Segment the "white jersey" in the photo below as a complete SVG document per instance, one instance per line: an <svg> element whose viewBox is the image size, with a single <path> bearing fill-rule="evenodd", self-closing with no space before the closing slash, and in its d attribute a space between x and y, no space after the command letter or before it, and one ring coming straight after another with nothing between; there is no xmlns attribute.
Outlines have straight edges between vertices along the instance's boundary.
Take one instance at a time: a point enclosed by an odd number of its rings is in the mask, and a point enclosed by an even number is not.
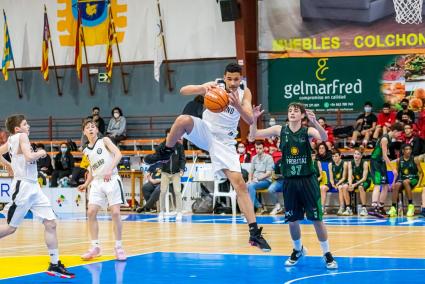
<svg viewBox="0 0 425 284"><path fill-rule="evenodd" d="M11 158L11 164L14 174L14 180L25 180L35 182L37 181L38 174L37 167L37 161L30 162L26 161L25 157L23 153L18 153L20 146L20 136L25 134L20 133L16 133L8 138L8 144L9 154Z"/></svg>
<svg viewBox="0 0 425 284"><path fill-rule="evenodd" d="M88 146L82 151L87 157L89 161L90 165L90 171L93 177L103 177L106 173L107 168L113 163L114 156L106 147L103 138L98 138L92 148ZM116 166L113 170L113 175L116 175L118 172Z"/></svg>
<svg viewBox="0 0 425 284"><path fill-rule="evenodd" d="M239 122L240 118L240 114L233 106L229 105L223 112L217 113L212 112L207 109L203 112L202 120L204 120L209 126L211 130L214 134L223 134L230 139L234 139L238 133L237 129ZM239 99L241 103L244 95L244 91L239 86L238 90ZM218 86L224 88L224 86Z"/></svg>

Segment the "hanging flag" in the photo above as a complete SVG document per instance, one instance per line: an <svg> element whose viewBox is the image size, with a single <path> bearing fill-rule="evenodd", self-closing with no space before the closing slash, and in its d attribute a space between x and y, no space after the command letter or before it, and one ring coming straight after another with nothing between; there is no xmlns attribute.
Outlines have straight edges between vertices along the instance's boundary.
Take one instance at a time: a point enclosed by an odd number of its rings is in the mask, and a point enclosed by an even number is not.
<svg viewBox="0 0 425 284"><path fill-rule="evenodd" d="M113 63L113 49L112 51L113 42L115 38L115 30L112 12L110 4L108 5L109 15L108 34L107 53L106 64L106 68L107 74L109 79L112 78Z"/></svg>
<svg viewBox="0 0 425 284"><path fill-rule="evenodd" d="M49 64L48 60L49 48L50 35L50 31L46 6L44 6L44 27L43 32L42 53L42 57L41 72L43 76L44 80L48 81L49 79Z"/></svg>
<svg viewBox="0 0 425 284"><path fill-rule="evenodd" d="M82 82L82 31L82 18L80 8L77 2L78 16L77 25L75 45L75 62L74 62L77 74L77 76L80 82Z"/></svg>
<svg viewBox="0 0 425 284"><path fill-rule="evenodd" d="M12 62L13 60L13 55L12 48L8 28L5 11L3 9L4 19L4 46L3 51L2 68L2 72L5 80L7 81L8 79L8 68L11 60Z"/></svg>
<svg viewBox="0 0 425 284"><path fill-rule="evenodd" d="M157 82L159 82L160 76L160 68L162 63L164 59L164 49L162 36L163 36L161 15L158 15L158 20L156 26L156 31L155 46L154 53L155 51L154 60L154 77Z"/></svg>

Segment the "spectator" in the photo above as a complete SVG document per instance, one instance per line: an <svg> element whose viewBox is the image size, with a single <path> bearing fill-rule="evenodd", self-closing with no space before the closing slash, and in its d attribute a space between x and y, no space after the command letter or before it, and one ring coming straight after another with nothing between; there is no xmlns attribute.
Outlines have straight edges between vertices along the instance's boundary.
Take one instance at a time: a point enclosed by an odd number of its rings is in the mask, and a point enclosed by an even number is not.
<svg viewBox="0 0 425 284"><path fill-rule="evenodd" d="M2 145L6 143L8 139L9 135L10 134L6 131L2 129L0 129L0 145ZM3 156L3 158L5 158L8 162L12 162L11 161L9 153L5 153Z"/></svg>
<svg viewBox="0 0 425 284"><path fill-rule="evenodd" d="M335 139L334 137L333 130L331 126L327 125L326 120L324 117L319 117L318 120L319 124L324 128L327 134L328 138L327 142L326 140L325 142L328 148L328 149L332 149L334 146ZM313 141L315 144L319 144L322 142L321 140L313 139Z"/></svg>
<svg viewBox="0 0 425 284"><path fill-rule="evenodd" d="M332 160L332 154L330 150L328 148L325 142L321 142L317 147L317 159L321 162L331 162Z"/></svg>
<svg viewBox="0 0 425 284"><path fill-rule="evenodd" d="M422 154L423 142L414 132L412 126L408 124L404 124L404 131L401 136L401 143L411 145L412 149L411 153L414 157L419 155Z"/></svg>
<svg viewBox="0 0 425 284"><path fill-rule="evenodd" d="M251 163L251 167L249 175L248 186L248 190L250 194L251 199L254 206L254 209L258 209L258 213L262 214L266 212L265 208L259 202L256 198L256 189L264 189L269 187L271 183L271 177L274 165L272 157L264 152L264 145L262 141L258 141L255 143L256 147L257 155L254 156Z"/></svg>
<svg viewBox="0 0 425 284"><path fill-rule="evenodd" d="M51 157L48 153L44 158L40 158L37 162L38 178L41 179L41 183L42 185L46 185L46 177L52 175L53 169ZM42 150L46 150L44 144L40 143L36 145L36 151Z"/></svg>
<svg viewBox="0 0 425 284"><path fill-rule="evenodd" d="M247 139L246 148L246 152L250 154L251 157L253 157L257 154L256 151L255 146L256 148L255 141L256 143L255 138L253 138L248 135Z"/></svg>
<svg viewBox="0 0 425 284"><path fill-rule="evenodd" d="M250 163L251 161L251 154L246 152L246 148L244 144L245 143L239 142L237 145L237 150L239 155L239 159L240 163Z"/></svg>
<svg viewBox="0 0 425 284"><path fill-rule="evenodd" d="M349 198L347 201L346 194L348 186L346 182L347 176L347 167L346 163L341 160L341 153L337 150L332 151L332 162L328 164L328 170L329 174L330 184L333 188L338 190L339 200L339 209L337 215L349 216L353 214L350 205ZM321 201L325 204L325 200Z"/></svg>
<svg viewBox="0 0 425 284"><path fill-rule="evenodd" d="M112 141L116 146L120 141L127 139L126 138L126 119L123 115L122 110L118 107L116 107L112 109L112 117L109 122L107 130L107 135Z"/></svg>
<svg viewBox="0 0 425 284"><path fill-rule="evenodd" d="M387 134L392 124L394 124L396 120L396 114L395 112L391 110L391 107L389 103L384 103L383 106L382 111L378 114L377 119L377 123L376 128L374 132L373 137L376 141L379 138L381 133L386 134Z"/></svg>
<svg viewBox="0 0 425 284"><path fill-rule="evenodd" d="M182 144L182 140L178 140L174 148L174 152L167 163L162 164L161 176L160 197L160 212L158 218L161 222L164 218L165 206L166 194L169 187L170 181L172 182L176 204L176 221L178 222L182 220L182 207L181 184L181 178L183 175L185 168L185 158L184 149ZM171 130L170 128L166 130L166 135L168 136ZM162 143L165 144L165 141Z"/></svg>
<svg viewBox="0 0 425 284"><path fill-rule="evenodd" d="M270 213L271 216L276 215L282 212L283 208L281 204L279 203L277 193L279 192L283 192L283 177L281 173L281 159L280 159L274 163L273 177L274 181L273 182L268 188L268 193L272 204L274 204L274 207Z"/></svg>
<svg viewBox="0 0 425 284"><path fill-rule="evenodd" d="M84 184L88 166L89 166L89 161L86 155L83 154L82 159L79 166L74 168L72 172L70 183L71 188L72 187L76 187L79 185Z"/></svg>
<svg viewBox="0 0 425 284"><path fill-rule="evenodd" d="M58 182L61 178L70 176L74 167L74 158L71 153L66 143L62 143L60 146L60 152L55 156L54 161L54 169L52 174L51 187L58 187Z"/></svg>
<svg viewBox="0 0 425 284"><path fill-rule="evenodd" d="M375 130L377 119L376 115L372 111L372 103L367 101L364 105L364 112L357 117L352 138L351 139L351 147L355 146L359 137L363 139L362 143L364 147L368 146L370 147L374 145L369 144L369 140Z"/></svg>
<svg viewBox="0 0 425 284"><path fill-rule="evenodd" d="M150 210L153 210L156 203L159 199L160 194L161 172L161 165L155 164L148 168L146 177L148 181L143 185L142 190L143 195L146 202L145 205L136 209L138 213L146 212Z"/></svg>
<svg viewBox="0 0 425 284"><path fill-rule="evenodd" d="M396 121L399 122L403 122L403 114L407 114L408 116L408 121L405 122L410 124L415 122L415 114L412 110L408 109L409 100L407 99L403 99L400 104L402 108L403 109L399 111L396 116Z"/></svg>
<svg viewBox="0 0 425 284"><path fill-rule="evenodd" d="M98 128L100 133L103 135L105 135L105 123L103 119L100 115L100 108L96 106L92 108L92 116L93 120L96 124Z"/></svg>
<svg viewBox="0 0 425 284"><path fill-rule="evenodd" d="M276 164L280 159L281 161L282 155L282 153L278 147L273 145L271 147L270 145L269 151L269 155L272 156L273 160L273 162Z"/></svg>
<svg viewBox="0 0 425 284"><path fill-rule="evenodd" d="M201 118L202 120L202 115L204 108L204 96L202 95L197 95L193 100L187 103L183 110L182 114L190 115L196 117Z"/></svg>

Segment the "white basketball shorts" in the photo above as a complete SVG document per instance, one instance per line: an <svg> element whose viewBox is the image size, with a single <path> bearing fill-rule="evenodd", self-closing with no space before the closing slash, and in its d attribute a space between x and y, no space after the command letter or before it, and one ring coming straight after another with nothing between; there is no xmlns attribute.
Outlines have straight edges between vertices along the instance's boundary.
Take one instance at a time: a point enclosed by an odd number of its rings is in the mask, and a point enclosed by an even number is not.
<svg viewBox="0 0 425 284"><path fill-rule="evenodd" d="M107 206L113 206L111 205L121 204L125 205L126 203L123 190L123 185L121 179L119 175L113 175L110 181L106 182L104 181L103 177L95 177L91 182L88 196L89 204L97 205L103 208Z"/></svg>

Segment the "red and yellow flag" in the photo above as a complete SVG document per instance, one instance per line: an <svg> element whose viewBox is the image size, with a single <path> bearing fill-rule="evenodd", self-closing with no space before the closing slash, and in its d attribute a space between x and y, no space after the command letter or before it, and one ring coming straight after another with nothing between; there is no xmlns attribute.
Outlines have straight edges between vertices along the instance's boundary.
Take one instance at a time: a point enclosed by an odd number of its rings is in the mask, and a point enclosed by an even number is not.
<svg viewBox="0 0 425 284"><path fill-rule="evenodd" d="M109 14L108 35L107 52L106 65L106 69L109 80L112 76L113 66L113 49L112 51L113 42L115 39L115 28L112 14L111 5L109 4Z"/></svg>
<svg viewBox="0 0 425 284"><path fill-rule="evenodd" d="M43 76L44 80L48 81L49 79L49 64L48 59L49 49L49 45L50 37L51 37L48 19L47 13L46 6L44 6L44 25L43 34L42 51L42 55L41 72Z"/></svg>
<svg viewBox="0 0 425 284"><path fill-rule="evenodd" d="M78 13L77 28L76 32L75 51L75 61L74 63L76 68L77 76L80 82L82 82L82 31L82 18L80 8L77 2Z"/></svg>

